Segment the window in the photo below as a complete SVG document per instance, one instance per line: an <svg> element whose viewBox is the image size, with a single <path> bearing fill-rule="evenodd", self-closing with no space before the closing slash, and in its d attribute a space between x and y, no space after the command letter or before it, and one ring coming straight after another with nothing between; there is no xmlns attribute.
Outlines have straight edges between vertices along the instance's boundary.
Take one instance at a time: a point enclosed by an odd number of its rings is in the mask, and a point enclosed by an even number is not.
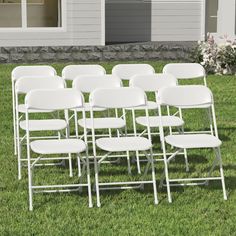
<svg viewBox="0 0 236 236"><path fill-rule="evenodd" d="M62 27L62 16L61 18L62 13L61 0L0 0L0 28L13 28L11 27L19 28L32 28L41 27L45 28L50 27Z"/></svg>
<svg viewBox="0 0 236 236"><path fill-rule="evenodd" d="M218 10L218 0L207 0L206 3L206 31L212 33L216 33L217 31L217 26Z"/></svg>
<svg viewBox="0 0 236 236"><path fill-rule="evenodd" d="M20 0L0 0L0 27L5 27L9 28L14 27L21 27L22 23L21 7Z"/></svg>

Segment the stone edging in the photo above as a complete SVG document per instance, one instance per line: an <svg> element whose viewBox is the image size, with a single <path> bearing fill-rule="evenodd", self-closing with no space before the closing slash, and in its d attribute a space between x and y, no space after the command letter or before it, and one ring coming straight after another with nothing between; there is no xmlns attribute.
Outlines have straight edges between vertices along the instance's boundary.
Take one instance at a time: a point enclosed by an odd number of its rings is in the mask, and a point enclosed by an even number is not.
<svg viewBox="0 0 236 236"><path fill-rule="evenodd" d="M197 44L196 42L151 42L149 43L134 43L120 44L101 46L59 46L37 47L0 47L0 63L29 63L52 62L71 62L84 61L82 62L91 61L101 61L144 60L175 60L190 61L191 53Z"/></svg>

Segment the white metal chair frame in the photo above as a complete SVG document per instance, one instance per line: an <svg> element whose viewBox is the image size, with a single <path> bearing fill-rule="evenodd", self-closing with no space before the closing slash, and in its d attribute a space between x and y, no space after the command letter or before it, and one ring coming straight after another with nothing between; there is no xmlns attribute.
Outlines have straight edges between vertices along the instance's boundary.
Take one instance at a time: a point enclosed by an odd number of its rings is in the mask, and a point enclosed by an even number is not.
<svg viewBox="0 0 236 236"><path fill-rule="evenodd" d="M56 76L56 71L53 67L49 66L41 65L38 65L34 66L18 66L15 68L13 70L11 74L12 90L12 106L13 118L13 122L14 142L14 153L16 156L17 152L17 144L16 129L17 131L16 124L16 113L15 94L15 84L17 80L21 77L26 76L38 77L39 76L45 77L46 76Z"/></svg>
<svg viewBox="0 0 236 236"><path fill-rule="evenodd" d="M202 139L200 138L208 137L218 144L211 144L206 142L202 144L195 144L197 145L186 143L177 145L174 141L170 141L173 137L178 139L178 135L173 135L165 136L164 133L161 118L160 121L160 133L163 150L165 167L162 179L161 178L160 186L167 186L168 200L171 204L172 200L170 189L171 186L187 186L204 185L208 185L209 180L221 180L223 192L224 199L227 200L223 169L220 148L221 142L218 137L213 96L211 92L207 87L203 86L177 86L175 92L173 88L164 88L160 90L158 97L162 104L172 106L183 109L190 109L200 106L204 109L204 106L208 107L209 105L212 112L213 128L213 134L201 134L197 133L193 134L188 134L184 133L185 137L189 138L192 137ZM186 149L198 148L212 148L215 152L215 159L212 166L207 175L207 177L193 178L178 178L172 179L169 177L169 173L168 166L171 160L175 158L178 153L182 151L184 144ZM166 143L175 147L176 151L172 155L168 156L166 152ZM218 163L220 167L220 177L210 176ZM162 115L161 105L158 107L160 119ZM165 177L166 184L163 183ZM178 92L175 94L176 90Z"/></svg>
<svg viewBox="0 0 236 236"><path fill-rule="evenodd" d="M19 181L22 177L21 174L21 170L22 162L28 161L27 160L27 159L21 157L21 147L26 140L26 134L24 134L21 138L20 133L20 129L26 131L26 128L20 127L20 124L25 122L24 120L26 111L25 104L19 104L19 96L21 95L25 95L30 91L34 89L39 89L56 88L54 89L64 88L64 80L63 80L59 77L55 76L47 77L36 77L26 76L18 79L15 83L14 94L15 92L14 98L15 96L15 116L16 126L15 124L16 130L17 151L18 167L18 177ZM28 111L31 113L52 113L52 116L55 111L49 110L34 110L32 109ZM58 136L46 136L51 139L55 138L59 138L62 134L59 129L54 131L58 132ZM32 124L32 128L36 131L40 131L44 128L42 123L42 127L36 127L36 126ZM42 139L47 138L45 137L41 137L37 136L33 137L32 135L31 139ZM24 106L22 110L19 109L20 106ZM51 166L51 163L46 164Z"/></svg>
<svg viewBox="0 0 236 236"><path fill-rule="evenodd" d="M159 128L159 124L158 123L159 119L158 114L158 105L159 103L157 98L158 94L158 90L162 88L162 87L175 86L177 85L177 81L175 77L173 75L169 74L155 74L153 75L137 75L133 76L129 83L130 87L138 87L144 90L144 92L148 92L155 93L156 97L156 116L150 116L150 119L157 120L155 124L153 124L152 120L150 120L150 124L151 128ZM184 131L184 121L179 117L175 115L171 115L170 112L169 106L166 106L167 110L167 116L162 116L165 121L165 127L169 127L169 133L172 134L172 127L174 127L178 129L178 133L183 133ZM136 117L135 112L137 109L132 111L132 115L133 119L135 119L137 123L138 124L142 126L146 126L145 121L143 124L142 119L145 120L144 117L140 116ZM187 157L187 153L185 149L183 153L179 153L179 155L184 155L185 159L186 167L186 171L189 171L188 161ZM136 157L138 173L141 173L140 164L141 160L139 159L139 155L140 156L138 152L136 152ZM153 153L153 156L161 156L163 157L163 152L159 153ZM142 136L146 134L147 130L146 128L144 131L143 131L138 135ZM151 135L160 135L159 132L151 132ZM168 122L169 121L167 120L172 118L176 118L176 121ZM155 161L163 161L163 158L159 158L155 158ZM136 133L136 125L134 128ZM170 154L172 153L167 153Z"/></svg>
<svg viewBox="0 0 236 236"><path fill-rule="evenodd" d="M30 115L29 111L30 109L61 110L65 111L65 120L67 124L65 128L66 132L66 136L64 140L73 141L79 141L78 139L70 139L69 129L68 114L68 109L74 109L75 116L77 116L76 108L84 108L83 107L83 95L77 91L72 89L56 89L54 90L34 90L28 93L25 98L25 103L27 108L26 115L26 125L27 147L28 184L29 192L29 210L32 211L33 209L33 193L51 193L66 192L81 191L83 186L88 188L89 207L93 207L92 200L91 185L90 176L90 172L86 134L86 129L84 129L85 135L85 142L80 140L80 151L74 152L76 151L70 152L68 151L68 147L63 151L62 149L60 153L64 154L68 152L68 156L64 157L44 157L53 154L51 151L33 151L33 144L36 144L38 142L47 142L54 141L59 142L63 139L49 140L37 140L30 143L29 115ZM69 167L70 177L74 176L73 175L72 168L72 155L73 153L77 155L78 169L78 173L79 183L68 184L50 185L33 185L33 172L34 168L39 161L50 160L63 160L61 161L69 160ZM39 155L37 158L31 158L31 150ZM83 179L85 175L85 171L87 175L87 183L82 183ZM85 157L82 157L80 154L85 151ZM80 165L81 161L83 163L83 167L81 171ZM85 117L85 111L82 109L83 117ZM40 101L42 97L47 97L41 101ZM50 98L52 100L49 102L46 100ZM59 152L55 152L54 154L59 154Z"/></svg>
<svg viewBox="0 0 236 236"><path fill-rule="evenodd" d="M158 204L156 184L155 171L153 158L152 151L151 136L150 131L150 127L148 124L148 138L142 138L150 142L150 146L147 150L143 150L148 160L143 176L141 181L115 182L99 182L99 172L102 161L106 159L111 152L126 152L129 157L130 150L124 148L118 151L114 149L109 151L105 149L98 145L99 140L112 140L112 137L102 138L96 139L94 125L94 119L93 108L99 107L110 108L114 109L115 108L125 110L125 108L132 107L144 106L147 102L145 94L141 89L137 88L116 88L112 89L97 89L90 94L91 113L92 125L93 152L94 157L95 173L95 186L97 198L97 206L100 207L101 206L100 197L100 190L119 189L130 189L137 188L135 189L143 188L144 184L151 183L153 184L154 198L154 203ZM106 152L102 159L98 159L97 152L97 146L102 150ZM152 180L144 180L151 165L152 173ZM118 137L116 138L116 142L125 138L132 138L130 137ZM147 120L149 120L148 109L145 109ZM134 151L141 150L141 147L139 147L135 150L131 150ZM141 138L134 134L134 138ZM147 153L148 149L150 152L149 156ZM129 186L123 186L125 185L131 185Z"/></svg>

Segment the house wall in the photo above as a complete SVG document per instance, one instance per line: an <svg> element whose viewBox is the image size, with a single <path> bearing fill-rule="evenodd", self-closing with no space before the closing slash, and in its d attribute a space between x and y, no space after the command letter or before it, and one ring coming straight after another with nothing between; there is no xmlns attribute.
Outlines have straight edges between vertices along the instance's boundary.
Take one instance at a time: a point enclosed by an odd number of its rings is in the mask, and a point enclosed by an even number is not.
<svg viewBox="0 0 236 236"><path fill-rule="evenodd" d="M204 7L205 1L203 0L152 0L152 29L151 27L152 35L152 41L195 41L203 39L204 35L205 19Z"/></svg>
<svg viewBox="0 0 236 236"><path fill-rule="evenodd" d="M80 46L89 45L102 45L102 36L101 32L102 22L102 13L101 15L102 8L101 6L102 0L62 0L65 4L66 18L65 29L41 29L37 30L35 27L33 30L28 29L24 30L18 28L17 31L4 29L0 29L0 46L65 46L82 45Z"/></svg>
<svg viewBox="0 0 236 236"><path fill-rule="evenodd" d="M106 16L105 20L106 24L106 43L129 42L140 42L151 41L151 2L145 2L142 0L129 0L125 1L117 0L106 0Z"/></svg>

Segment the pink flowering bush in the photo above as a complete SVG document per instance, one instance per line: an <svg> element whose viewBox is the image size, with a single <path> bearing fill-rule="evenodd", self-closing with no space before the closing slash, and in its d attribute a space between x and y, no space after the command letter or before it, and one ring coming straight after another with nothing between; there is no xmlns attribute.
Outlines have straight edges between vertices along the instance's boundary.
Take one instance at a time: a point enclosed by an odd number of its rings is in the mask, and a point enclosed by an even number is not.
<svg viewBox="0 0 236 236"><path fill-rule="evenodd" d="M204 66L204 67L208 73L213 73L222 75L222 74L226 75L227 74L235 74L236 72L236 41L232 41L228 39L227 38L226 36L221 38L224 42L220 44L216 43L214 38L212 35L208 34L207 40L204 42L199 42L194 54L194 60Z"/></svg>

